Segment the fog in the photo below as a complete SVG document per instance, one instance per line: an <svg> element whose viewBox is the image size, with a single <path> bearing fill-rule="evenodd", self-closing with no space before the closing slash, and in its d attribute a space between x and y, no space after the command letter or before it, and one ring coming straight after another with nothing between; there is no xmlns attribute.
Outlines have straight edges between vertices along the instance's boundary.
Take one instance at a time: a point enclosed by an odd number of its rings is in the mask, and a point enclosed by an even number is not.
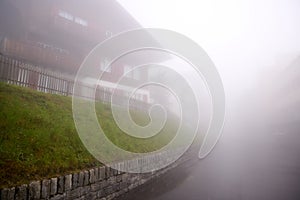
<svg viewBox="0 0 300 200"><path fill-rule="evenodd" d="M202 1L162 0L143 1L139 0L95 1L42 1L30 0L28 4L15 1L3 0L0 5L0 54L32 64L75 80L73 94L73 106L78 105L78 121L82 120L80 115L89 109L89 117L94 115L94 105L92 101L74 103L74 96L80 96L90 101L101 86L104 92L101 101L119 106L119 110L112 108L121 129L132 136L142 138L153 137L153 130L159 132L167 114L182 118L177 124L183 124L177 144L188 137L188 144L192 143L194 133L200 133L202 140L209 129L215 113L214 106L226 112L225 119L217 115L217 127L211 126L222 136L211 155L197 164L180 182L173 190L167 190L159 197L146 194L149 199L171 199L182 198L192 199L189 193L207 199L269 199L300 198L299 190L300 164L299 155L300 147L300 89L300 0L212 0ZM173 44L167 39L163 41L149 29L143 32L135 30L142 27L169 30L175 34L178 33L194 45L203 48L198 52L193 52L191 58L199 59L203 57L203 64L211 67L200 76L193 62L167 51L156 51L152 49L139 49L140 45L152 45L163 48L163 44ZM120 105L147 111L151 119L148 126L137 126L129 115ZM82 130L92 132L99 129L97 120L92 121L86 118ZM205 76L212 70L217 83L208 81ZM157 185L168 188L168 181ZM211 140L207 151L212 149L214 144ZM139 130L131 135L129 128ZM190 191L186 196L180 196L183 191ZM93 123L93 129L85 124ZM214 142L220 138L215 134ZM120 150L114 147L113 153ZM261 187L255 187L258 182ZM85 103L87 108L81 107ZM185 179L192 178L190 182ZM201 190L195 187L201 186Z"/></svg>
<svg viewBox="0 0 300 200"><path fill-rule="evenodd" d="M300 69L300 2L295 0L281 1L277 0L253 1L158 1L118 0L144 27L156 27L173 30L186 35L198 43L206 51L217 67L224 84L226 99L226 119L221 139L210 156L193 166L176 171L171 175L161 179L137 193L129 194L125 199L138 199L142 196L147 199L299 199L299 176L300 162L299 158L300 146L299 124L300 120L300 92L299 87ZM189 80L193 79L193 72L185 69L181 71ZM180 177L178 173L186 173L184 177ZM194 87L198 86L199 82L194 82ZM171 62L164 64L177 65Z"/></svg>
<svg viewBox="0 0 300 200"><path fill-rule="evenodd" d="M225 89L227 113L235 112L246 113L248 110L238 110L237 105L248 105L249 112L257 109L261 112L254 117L266 117L272 125L282 121L300 120L298 114L289 117L289 110L299 110L299 90L297 85L299 80L300 32L300 2L295 0L281 1L282 0L246 1L231 0L227 1L158 1L118 0L144 27L157 27L176 31L189 37L200 45L205 50L216 66L222 79ZM192 80L193 72L188 73L185 67L183 73Z"/></svg>
<svg viewBox="0 0 300 200"><path fill-rule="evenodd" d="M242 92L246 89L250 89L256 86L260 79L268 78L270 73L278 73L288 67L291 62L300 54L300 41L299 37L300 29L299 23L300 15L299 13L300 5L299 1L293 0L284 1L276 0L275 1L269 0L240 1L236 0L222 1L152 1L150 2L134 0L124 1L118 0L144 27L155 27L173 30L184 34L192 39L205 49L214 62L220 73L225 85L226 90Z"/></svg>

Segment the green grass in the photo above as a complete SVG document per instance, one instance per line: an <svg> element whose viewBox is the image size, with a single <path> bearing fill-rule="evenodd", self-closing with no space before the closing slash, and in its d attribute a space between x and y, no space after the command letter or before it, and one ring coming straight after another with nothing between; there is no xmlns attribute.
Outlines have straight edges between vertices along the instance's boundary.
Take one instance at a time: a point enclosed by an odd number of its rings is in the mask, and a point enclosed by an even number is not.
<svg viewBox="0 0 300 200"><path fill-rule="evenodd" d="M98 165L101 165L86 149L82 143L76 131L72 115L72 101L70 97L42 93L26 88L0 83L0 188L12 186L27 183L31 180L36 180L47 177L51 177ZM101 103L96 103L96 108L98 119L108 138L114 143L125 150L137 152L146 152L156 150L163 146L174 137L174 132L177 128L178 121L174 118L167 121L166 125L159 134L147 140L134 138L123 133L114 122L110 107ZM140 125L144 125L149 122L149 118L146 112L131 110L133 120Z"/></svg>
<svg viewBox="0 0 300 200"><path fill-rule="evenodd" d="M176 131L178 127L177 119L171 117L167 120L165 125L159 133L152 137L144 139L140 138L136 138L124 133L123 131L119 129L112 116L110 107L99 103L95 105L98 118L102 128L103 128L105 133L109 140L119 147L123 149L131 152L142 153L154 151L159 149L166 145L170 141L172 140L175 135ZM147 125L150 121L149 117L147 113L136 110L132 110L130 111L132 119L135 123L142 126ZM160 116L155 116L158 118Z"/></svg>

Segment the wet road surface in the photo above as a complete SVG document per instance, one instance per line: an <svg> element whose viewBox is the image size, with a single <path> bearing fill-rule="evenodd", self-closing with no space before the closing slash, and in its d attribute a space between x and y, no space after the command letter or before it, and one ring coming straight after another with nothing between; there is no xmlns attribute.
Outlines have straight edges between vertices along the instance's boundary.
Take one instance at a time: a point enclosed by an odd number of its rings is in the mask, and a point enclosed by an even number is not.
<svg viewBox="0 0 300 200"><path fill-rule="evenodd" d="M186 163L175 169L143 186L132 191L118 198L120 200L191 200L280 200L300 200L300 138L299 127L294 126L282 126L278 128L268 126L256 116L250 114L247 116L231 115L225 125L223 136L214 150L209 156L203 160L196 160L192 162Z"/></svg>

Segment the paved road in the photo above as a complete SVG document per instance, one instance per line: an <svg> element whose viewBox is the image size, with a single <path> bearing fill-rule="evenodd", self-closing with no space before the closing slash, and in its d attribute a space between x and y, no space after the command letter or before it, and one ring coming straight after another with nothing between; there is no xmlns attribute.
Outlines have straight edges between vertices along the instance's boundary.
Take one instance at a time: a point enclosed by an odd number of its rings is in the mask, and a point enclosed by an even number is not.
<svg viewBox="0 0 300 200"><path fill-rule="evenodd" d="M277 128L271 127L264 121L259 119L259 115L240 111L235 113L243 113L243 115L237 114L229 115L224 131L223 136L217 146L209 157L203 160L192 163L187 163L140 188L130 192L118 199L124 200L195 200L274 200L300 200L300 131L299 127L295 127L284 125Z"/></svg>

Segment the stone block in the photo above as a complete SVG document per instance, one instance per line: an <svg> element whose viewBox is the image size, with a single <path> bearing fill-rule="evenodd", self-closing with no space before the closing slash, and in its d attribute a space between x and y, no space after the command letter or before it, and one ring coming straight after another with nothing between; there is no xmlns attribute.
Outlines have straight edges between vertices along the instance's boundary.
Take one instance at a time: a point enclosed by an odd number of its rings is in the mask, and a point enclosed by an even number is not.
<svg viewBox="0 0 300 200"><path fill-rule="evenodd" d="M118 182L118 183L122 181L122 175L117 175L116 178L116 182Z"/></svg>
<svg viewBox="0 0 300 200"><path fill-rule="evenodd" d="M117 172L119 171L115 169L111 169L113 174L113 176L117 176L119 172Z"/></svg>
<svg viewBox="0 0 300 200"><path fill-rule="evenodd" d="M128 173L124 173L123 175L122 173L122 180L123 182L127 182L129 178L129 174Z"/></svg>
<svg viewBox="0 0 300 200"><path fill-rule="evenodd" d="M39 181L34 181L30 183L29 186L29 198L30 200L33 199L40 199L41 195L41 182Z"/></svg>
<svg viewBox="0 0 300 200"><path fill-rule="evenodd" d="M27 200L27 186L28 185L24 184L23 185L16 187L15 196L15 200Z"/></svg>
<svg viewBox="0 0 300 200"><path fill-rule="evenodd" d="M79 184L78 185L79 179L78 181L79 177L79 175L80 174L76 173L74 175L73 173L72 184L72 189L73 189L77 188Z"/></svg>
<svg viewBox="0 0 300 200"><path fill-rule="evenodd" d="M15 189L16 191L15 187L11 187L13 188L5 188L1 190L1 200L14 200L15 194Z"/></svg>
<svg viewBox="0 0 300 200"><path fill-rule="evenodd" d="M87 195L91 190L91 188L88 184L88 186L81 187L81 195L84 196L82 195Z"/></svg>
<svg viewBox="0 0 300 200"><path fill-rule="evenodd" d="M109 167L105 167L105 177L106 179L110 177L110 168Z"/></svg>
<svg viewBox="0 0 300 200"><path fill-rule="evenodd" d="M105 175L106 173L105 172L106 170L104 166L103 166L99 168L99 178L100 180L104 180L106 178Z"/></svg>
<svg viewBox="0 0 300 200"><path fill-rule="evenodd" d="M15 196L15 187L13 187L9 189L7 197L8 200L13 200Z"/></svg>
<svg viewBox="0 0 300 200"><path fill-rule="evenodd" d="M59 194L63 194L64 192L64 176L60 176L59 178L58 176L57 193Z"/></svg>
<svg viewBox="0 0 300 200"><path fill-rule="evenodd" d="M84 171L84 186L88 185L89 183L89 171Z"/></svg>
<svg viewBox="0 0 300 200"><path fill-rule="evenodd" d="M104 188L104 191L105 195L109 195L113 193L113 187L111 186L107 186L109 187Z"/></svg>
<svg viewBox="0 0 300 200"><path fill-rule="evenodd" d="M105 196L104 190L101 190L97 191L97 198L101 198Z"/></svg>
<svg viewBox="0 0 300 200"><path fill-rule="evenodd" d="M102 183L100 182L98 182L91 185L91 191L94 192L98 191L102 189Z"/></svg>
<svg viewBox="0 0 300 200"><path fill-rule="evenodd" d="M41 194L41 198L46 199L48 199L50 196L50 180L47 179L42 181Z"/></svg>
<svg viewBox="0 0 300 200"><path fill-rule="evenodd" d="M95 182L95 170L94 169L90 169L89 172L90 176L89 177L89 183L91 183L91 184Z"/></svg>
<svg viewBox="0 0 300 200"><path fill-rule="evenodd" d="M97 192L90 192L86 195L86 199L91 200L96 200L97 198Z"/></svg>
<svg viewBox="0 0 300 200"><path fill-rule="evenodd" d="M108 180L104 179L106 180L101 181L102 188L104 188L108 186L109 184Z"/></svg>
<svg viewBox="0 0 300 200"><path fill-rule="evenodd" d="M116 183L116 176L113 176L108 179L107 180L109 185L111 185L115 183Z"/></svg>
<svg viewBox="0 0 300 200"><path fill-rule="evenodd" d="M116 192L120 190L120 184L118 183L114 183L113 185L112 183L113 192Z"/></svg>
<svg viewBox="0 0 300 200"><path fill-rule="evenodd" d="M50 191L50 195L52 195L52 196L56 194L57 194L57 187L58 179L56 178L51 178Z"/></svg>
<svg viewBox="0 0 300 200"><path fill-rule="evenodd" d="M128 187L126 186L128 185L127 182L120 182L119 188L121 189L119 190L122 190Z"/></svg>
<svg viewBox="0 0 300 200"><path fill-rule="evenodd" d="M0 198L1 200L6 199L7 199L8 192L8 188L4 188L0 190Z"/></svg>
<svg viewBox="0 0 300 200"><path fill-rule="evenodd" d="M94 168L95 178L95 182L99 181L99 168L97 167L98 168Z"/></svg>
<svg viewBox="0 0 300 200"><path fill-rule="evenodd" d="M79 172L78 177L78 186L81 187L84 185L84 172Z"/></svg>
<svg viewBox="0 0 300 200"><path fill-rule="evenodd" d="M59 195L55 195L55 196L50 198L50 200L65 200L66 196L63 194L57 194Z"/></svg>
<svg viewBox="0 0 300 200"><path fill-rule="evenodd" d="M70 190L66 192L66 199L71 200L76 199L74 198L79 198L81 195L81 188L80 187L73 190Z"/></svg>
<svg viewBox="0 0 300 200"><path fill-rule="evenodd" d="M65 175L64 183L65 181L64 186L65 191L68 191L72 189L72 176L70 173L69 175Z"/></svg>

